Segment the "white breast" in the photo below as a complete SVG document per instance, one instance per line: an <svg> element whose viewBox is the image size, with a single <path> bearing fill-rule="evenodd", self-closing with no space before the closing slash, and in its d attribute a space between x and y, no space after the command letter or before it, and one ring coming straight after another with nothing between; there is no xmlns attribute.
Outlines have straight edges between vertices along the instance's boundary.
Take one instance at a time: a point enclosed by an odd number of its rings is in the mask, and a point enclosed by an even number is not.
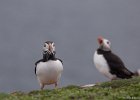
<svg viewBox="0 0 140 100"><path fill-rule="evenodd" d="M41 62L37 64L36 71L37 76L39 81L44 84L49 85L49 84L53 84L58 81L61 76L62 70L63 72L63 65L62 64L59 60L53 61L54 60L50 60L46 62Z"/></svg>
<svg viewBox="0 0 140 100"><path fill-rule="evenodd" d="M95 65L95 66L98 70L99 72L103 74L110 79L114 79L116 76L117 75L113 75L109 72L109 70L110 72L109 67L104 57L102 56L104 55L100 55L96 53L98 52L96 51L93 57L93 61Z"/></svg>

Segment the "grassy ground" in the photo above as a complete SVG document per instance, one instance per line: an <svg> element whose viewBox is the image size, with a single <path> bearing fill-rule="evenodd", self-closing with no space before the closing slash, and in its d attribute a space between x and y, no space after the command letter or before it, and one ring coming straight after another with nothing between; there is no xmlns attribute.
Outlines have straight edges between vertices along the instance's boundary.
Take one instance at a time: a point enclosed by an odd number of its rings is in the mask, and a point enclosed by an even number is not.
<svg viewBox="0 0 140 100"><path fill-rule="evenodd" d="M86 88L82 88L78 86L68 86L60 89L52 90L34 91L28 92L30 93L17 92L10 94L5 94L1 93L0 96L0 100L140 100L140 77L134 77L136 78L121 80L116 80L111 82L107 82L101 83L100 84L93 87Z"/></svg>

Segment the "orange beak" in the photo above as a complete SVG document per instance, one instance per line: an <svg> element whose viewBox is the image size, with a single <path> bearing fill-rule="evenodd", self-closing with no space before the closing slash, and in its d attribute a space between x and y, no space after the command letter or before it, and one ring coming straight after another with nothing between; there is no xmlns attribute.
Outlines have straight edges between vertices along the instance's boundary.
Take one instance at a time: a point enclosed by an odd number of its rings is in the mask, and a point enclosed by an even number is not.
<svg viewBox="0 0 140 100"><path fill-rule="evenodd" d="M101 44L103 43L103 38L104 37L100 36L98 38L98 43Z"/></svg>
<svg viewBox="0 0 140 100"><path fill-rule="evenodd" d="M53 45L49 44L49 51L52 52L52 46Z"/></svg>

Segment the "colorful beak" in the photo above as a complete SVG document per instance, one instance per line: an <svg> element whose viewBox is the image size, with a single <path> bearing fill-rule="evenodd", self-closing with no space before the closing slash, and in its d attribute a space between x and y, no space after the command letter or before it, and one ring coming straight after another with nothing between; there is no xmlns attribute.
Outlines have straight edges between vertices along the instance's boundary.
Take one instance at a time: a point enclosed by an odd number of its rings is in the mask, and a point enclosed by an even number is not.
<svg viewBox="0 0 140 100"><path fill-rule="evenodd" d="M98 43L101 44L103 43L103 38L104 37L100 36L98 38Z"/></svg>
<svg viewBox="0 0 140 100"><path fill-rule="evenodd" d="M52 52L52 46L53 45L49 44L49 51Z"/></svg>

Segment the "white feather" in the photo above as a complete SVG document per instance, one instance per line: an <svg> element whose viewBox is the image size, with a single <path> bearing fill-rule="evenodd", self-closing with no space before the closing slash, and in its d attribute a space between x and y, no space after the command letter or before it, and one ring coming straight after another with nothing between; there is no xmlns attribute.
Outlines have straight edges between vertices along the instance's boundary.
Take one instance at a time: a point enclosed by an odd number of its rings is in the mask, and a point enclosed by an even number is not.
<svg viewBox="0 0 140 100"><path fill-rule="evenodd" d="M103 74L110 79L115 79L116 77L116 75L112 75L109 71L109 67L104 57L102 56L104 55L100 55L96 53L98 52L96 51L93 57L93 61L95 65L96 69L97 68L99 72Z"/></svg>
<svg viewBox="0 0 140 100"><path fill-rule="evenodd" d="M42 62L38 63L36 69L37 77L40 83L46 85L54 84L55 83L60 79L62 71L63 71L63 66L61 62L62 61L56 60L57 61L50 60L46 62Z"/></svg>

